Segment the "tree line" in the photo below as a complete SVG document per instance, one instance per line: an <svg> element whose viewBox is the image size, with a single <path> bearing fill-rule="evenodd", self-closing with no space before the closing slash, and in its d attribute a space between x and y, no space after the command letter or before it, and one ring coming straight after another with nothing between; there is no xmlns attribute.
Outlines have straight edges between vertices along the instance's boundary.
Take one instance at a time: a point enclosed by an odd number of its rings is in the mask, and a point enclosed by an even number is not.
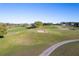
<svg viewBox="0 0 79 59"><path fill-rule="evenodd" d="M37 21L31 24L23 23L25 24L18 24L6 23L0 23L0 38L3 38L7 33L8 28L15 27L24 27L29 29L32 28L37 28L47 25L52 25L54 23L44 23L40 21Z"/></svg>

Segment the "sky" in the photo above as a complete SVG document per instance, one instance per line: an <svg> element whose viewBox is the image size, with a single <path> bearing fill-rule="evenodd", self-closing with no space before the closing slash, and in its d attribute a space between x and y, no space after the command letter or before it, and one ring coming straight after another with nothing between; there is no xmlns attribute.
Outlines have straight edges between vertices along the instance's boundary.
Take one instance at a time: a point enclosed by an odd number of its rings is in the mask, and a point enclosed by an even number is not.
<svg viewBox="0 0 79 59"><path fill-rule="evenodd" d="M66 3L34 3L36 4L32 3L0 3L0 22L9 23L32 23L36 21L48 22L52 23L67 22L79 22L79 4L75 3L76 4L72 3L73 4L69 3L70 4Z"/></svg>

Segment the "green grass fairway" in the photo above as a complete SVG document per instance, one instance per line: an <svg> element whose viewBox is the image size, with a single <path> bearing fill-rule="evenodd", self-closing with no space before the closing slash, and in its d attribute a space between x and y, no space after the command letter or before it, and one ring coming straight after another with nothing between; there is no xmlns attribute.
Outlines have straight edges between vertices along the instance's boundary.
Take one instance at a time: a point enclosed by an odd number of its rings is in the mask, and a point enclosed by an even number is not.
<svg viewBox="0 0 79 59"><path fill-rule="evenodd" d="M79 56L79 42L72 42L74 43L69 43L62 46L56 49L51 55L52 57L52 55L55 56Z"/></svg>
<svg viewBox="0 0 79 59"><path fill-rule="evenodd" d="M39 29L27 29L23 27L17 27L9 29L8 28L8 32L6 36L5 34L5 38L1 39L0 37L0 55L39 55L41 53L47 48L53 44L54 44L61 41L66 40L75 39L79 39L79 30L74 30L76 31L72 30L62 30L57 27L58 26L53 26L53 29L52 26L48 27L49 26L41 28L44 29L49 32L45 33L40 33L36 31Z"/></svg>

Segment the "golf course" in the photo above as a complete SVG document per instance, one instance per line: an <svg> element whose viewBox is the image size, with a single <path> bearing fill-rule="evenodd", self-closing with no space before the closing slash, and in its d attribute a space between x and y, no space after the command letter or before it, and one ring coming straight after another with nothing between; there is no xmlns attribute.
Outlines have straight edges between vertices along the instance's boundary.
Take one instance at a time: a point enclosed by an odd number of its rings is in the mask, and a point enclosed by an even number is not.
<svg viewBox="0 0 79 59"><path fill-rule="evenodd" d="M68 27L64 27L57 25L53 25L49 26L45 26L38 28L34 28L28 29L25 27L20 27L22 26L8 28L7 33L4 38L0 38L0 56L36 56L40 55L43 51L52 45L65 40L70 40L79 39L79 30L71 30L66 28ZM54 54L58 55L60 53L58 50L58 54L54 53ZM71 51L66 51L66 54L68 52L69 53L70 52L71 54ZM78 45L78 43L76 47L75 45L74 48L77 48ZM65 46L67 47L68 46L69 48L69 45ZM65 54L65 51L64 52Z"/></svg>

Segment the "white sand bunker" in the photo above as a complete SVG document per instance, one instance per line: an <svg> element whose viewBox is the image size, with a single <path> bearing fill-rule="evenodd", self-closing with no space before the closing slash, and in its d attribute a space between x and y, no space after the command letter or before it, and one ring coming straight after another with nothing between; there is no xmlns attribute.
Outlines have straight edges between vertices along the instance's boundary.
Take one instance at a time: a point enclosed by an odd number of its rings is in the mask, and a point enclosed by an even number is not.
<svg viewBox="0 0 79 59"><path fill-rule="evenodd" d="M42 33L49 33L45 30L42 29L38 30L37 31L37 32Z"/></svg>

